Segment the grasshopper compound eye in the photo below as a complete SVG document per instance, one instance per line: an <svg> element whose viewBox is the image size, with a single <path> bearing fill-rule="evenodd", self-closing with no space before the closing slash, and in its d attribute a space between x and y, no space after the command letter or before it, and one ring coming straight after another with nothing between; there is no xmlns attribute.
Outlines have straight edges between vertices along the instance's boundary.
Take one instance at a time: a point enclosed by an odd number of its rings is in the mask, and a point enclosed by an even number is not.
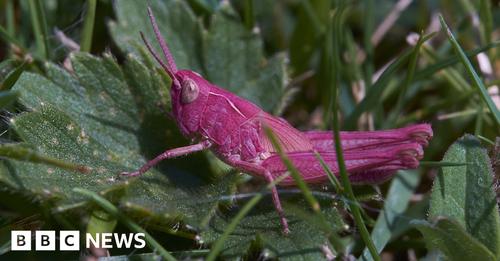
<svg viewBox="0 0 500 261"><path fill-rule="evenodd" d="M199 88L197 84L192 80L191 79L187 79L182 82L181 99L182 103L187 104L192 102L198 97L199 93Z"/></svg>

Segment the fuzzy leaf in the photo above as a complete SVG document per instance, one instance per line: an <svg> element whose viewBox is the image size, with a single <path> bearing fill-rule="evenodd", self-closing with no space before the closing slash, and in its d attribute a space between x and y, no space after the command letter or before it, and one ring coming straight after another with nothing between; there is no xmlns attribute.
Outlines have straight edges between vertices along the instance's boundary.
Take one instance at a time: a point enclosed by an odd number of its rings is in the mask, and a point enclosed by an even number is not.
<svg viewBox="0 0 500 261"><path fill-rule="evenodd" d="M278 105L281 98L284 94L283 86L286 80L286 75L284 67L284 57L278 55L267 62L263 54L262 40L259 33L249 32L239 20L239 18L229 5L223 5L221 9L213 17L209 31L205 35L204 40L204 55L205 67L207 71L207 78L216 84L248 99L267 111L273 111Z"/></svg>
<svg viewBox="0 0 500 261"><path fill-rule="evenodd" d="M331 247L328 242L328 237L324 234L325 229L316 226L314 220L305 221L299 216L306 215L313 216L303 207L285 205L284 208L290 227L291 233L284 237L278 215L271 204L272 200L270 196L263 199L266 203L260 203L244 218L226 242L223 251L221 255L227 257L243 254L258 239L261 248L284 260L291 259L319 260L325 258L321 248L324 245ZM208 230L202 233L202 240L208 244L212 243L223 233L225 228L231 221L232 217L238 213L239 208L233 208L226 211L219 211L210 224ZM343 222L335 207L324 207L322 211L333 230L337 231L343 226ZM331 199L322 202L326 205L331 203ZM308 203L301 202L304 207ZM281 198L287 199L282 193Z"/></svg>
<svg viewBox="0 0 500 261"><path fill-rule="evenodd" d="M192 70L200 73L208 80L255 103L266 111L271 112L277 111L285 93L284 87L288 79L285 69L285 57L280 54L266 61L263 52L262 41L259 34L248 31L240 21L238 16L229 4L223 3L212 17L210 28L203 34L201 26L187 4L182 1L155 1L150 3L162 33L166 40L177 64L178 68ZM141 53L140 46L144 45L140 39L138 31L143 31L148 39L157 46L147 14L146 9L147 2L141 1L120 1L115 4L118 19L116 23L111 23L110 28L115 41L120 48L125 52ZM131 12L137 14L130 16Z"/></svg>
<svg viewBox="0 0 500 261"><path fill-rule="evenodd" d="M451 146L446 153L442 161L446 162L467 163L465 166L458 166L442 167L440 173L435 179L431 196L430 218L445 216L451 218L460 224L465 230L490 249L497 257L500 256L500 229L498 209L495 195L492 188L492 172L490 160L485 149L481 147L480 142L474 137L470 135L465 135Z"/></svg>
<svg viewBox="0 0 500 261"><path fill-rule="evenodd" d="M413 221L413 223L416 227L424 236L427 244L430 249L438 249L446 256L448 260L497 260L491 252L482 244L468 234L459 223L450 220L441 218L436 221L437 222L432 224L426 221L418 220Z"/></svg>
<svg viewBox="0 0 500 261"><path fill-rule="evenodd" d="M139 32L143 32L147 38L157 50L160 50L147 14L147 5L151 6L159 26L160 31L167 42L174 58L179 69L188 69L203 73L203 68L201 50L202 44L201 40L202 36L200 23L185 1L118 1L113 4L117 16L117 20L109 24L110 30L116 44L120 47L122 51L128 53L141 54L141 50L144 45L140 37Z"/></svg>

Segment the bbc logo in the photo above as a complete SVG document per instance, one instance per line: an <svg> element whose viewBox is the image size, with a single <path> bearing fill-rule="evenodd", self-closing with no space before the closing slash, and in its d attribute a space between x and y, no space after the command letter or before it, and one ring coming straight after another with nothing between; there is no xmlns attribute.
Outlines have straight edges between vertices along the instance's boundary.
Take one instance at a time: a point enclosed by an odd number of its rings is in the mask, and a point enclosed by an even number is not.
<svg viewBox="0 0 500 261"><path fill-rule="evenodd" d="M39 230L35 232L35 249L38 251L56 251L56 232L51 230ZM59 250L64 251L78 251L80 248L79 241L80 243L80 231L74 230L64 230L59 232ZM28 231L11 231L11 251L30 251L32 248L32 231L26 230Z"/></svg>
<svg viewBox="0 0 500 261"><path fill-rule="evenodd" d="M96 233L94 234L86 233L84 239L84 244L86 248L102 248L109 249L114 247L119 248L131 248L140 249L146 247L145 234L143 233ZM80 250L80 231L76 230L67 230L59 231L58 236L56 238L56 231L50 230L40 230L34 232L35 251L56 251L57 238L59 241L58 250L63 251L76 251ZM13 230L11 233L11 251L28 251L32 250L32 241L33 232L28 230L20 231Z"/></svg>

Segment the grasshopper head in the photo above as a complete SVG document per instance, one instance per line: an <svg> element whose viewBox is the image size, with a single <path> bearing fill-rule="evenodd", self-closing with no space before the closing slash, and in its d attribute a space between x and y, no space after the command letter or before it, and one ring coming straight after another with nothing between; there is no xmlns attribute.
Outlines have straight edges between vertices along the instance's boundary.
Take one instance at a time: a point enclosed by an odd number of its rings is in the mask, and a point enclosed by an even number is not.
<svg viewBox="0 0 500 261"><path fill-rule="evenodd" d="M175 79L172 84L171 91L171 96L172 108L174 115L181 130L186 136L190 136L198 131L200 120L208 99L210 87L210 83L203 78L198 74L189 70L180 70L174 75Z"/></svg>
<svg viewBox="0 0 500 261"><path fill-rule="evenodd" d="M154 16L150 7L148 7L148 14L157 40L166 59L166 63L157 55L150 44L141 32L141 36L149 51L170 77L172 79L171 94L172 110L181 131L186 136L191 136L198 131L200 119L209 93L210 83L204 79L198 74L189 70L178 70L172 55L167 45L160 32Z"/></svg>

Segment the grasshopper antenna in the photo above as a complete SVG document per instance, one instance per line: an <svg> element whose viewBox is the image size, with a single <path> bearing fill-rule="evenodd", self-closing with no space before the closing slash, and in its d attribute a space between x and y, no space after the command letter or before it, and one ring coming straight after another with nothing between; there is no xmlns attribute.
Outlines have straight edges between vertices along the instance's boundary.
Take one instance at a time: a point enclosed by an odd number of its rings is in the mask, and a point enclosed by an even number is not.
<svg viewBox="0 0 500 261"><path fill-rule="evenodd" d="M143 33L144 32L140 32L141 37L147 48L152 55L158 63L162 66L172 79L173 79L174 76L171 71L169 67L162 61L149 42L145 37Z"/></svg>
<svg viewBox="0 0 500 261"><path fill-rule="evenodd" d="M177 68L175 62L171 53L164 39L161 34L151 8L149 5L147 9L148 11L148 15L154 31L156 38L159 43L163 53L167 61L166 67L169 72L169 74L173 74L170 76L172 76L177 72Z"/></svg>

